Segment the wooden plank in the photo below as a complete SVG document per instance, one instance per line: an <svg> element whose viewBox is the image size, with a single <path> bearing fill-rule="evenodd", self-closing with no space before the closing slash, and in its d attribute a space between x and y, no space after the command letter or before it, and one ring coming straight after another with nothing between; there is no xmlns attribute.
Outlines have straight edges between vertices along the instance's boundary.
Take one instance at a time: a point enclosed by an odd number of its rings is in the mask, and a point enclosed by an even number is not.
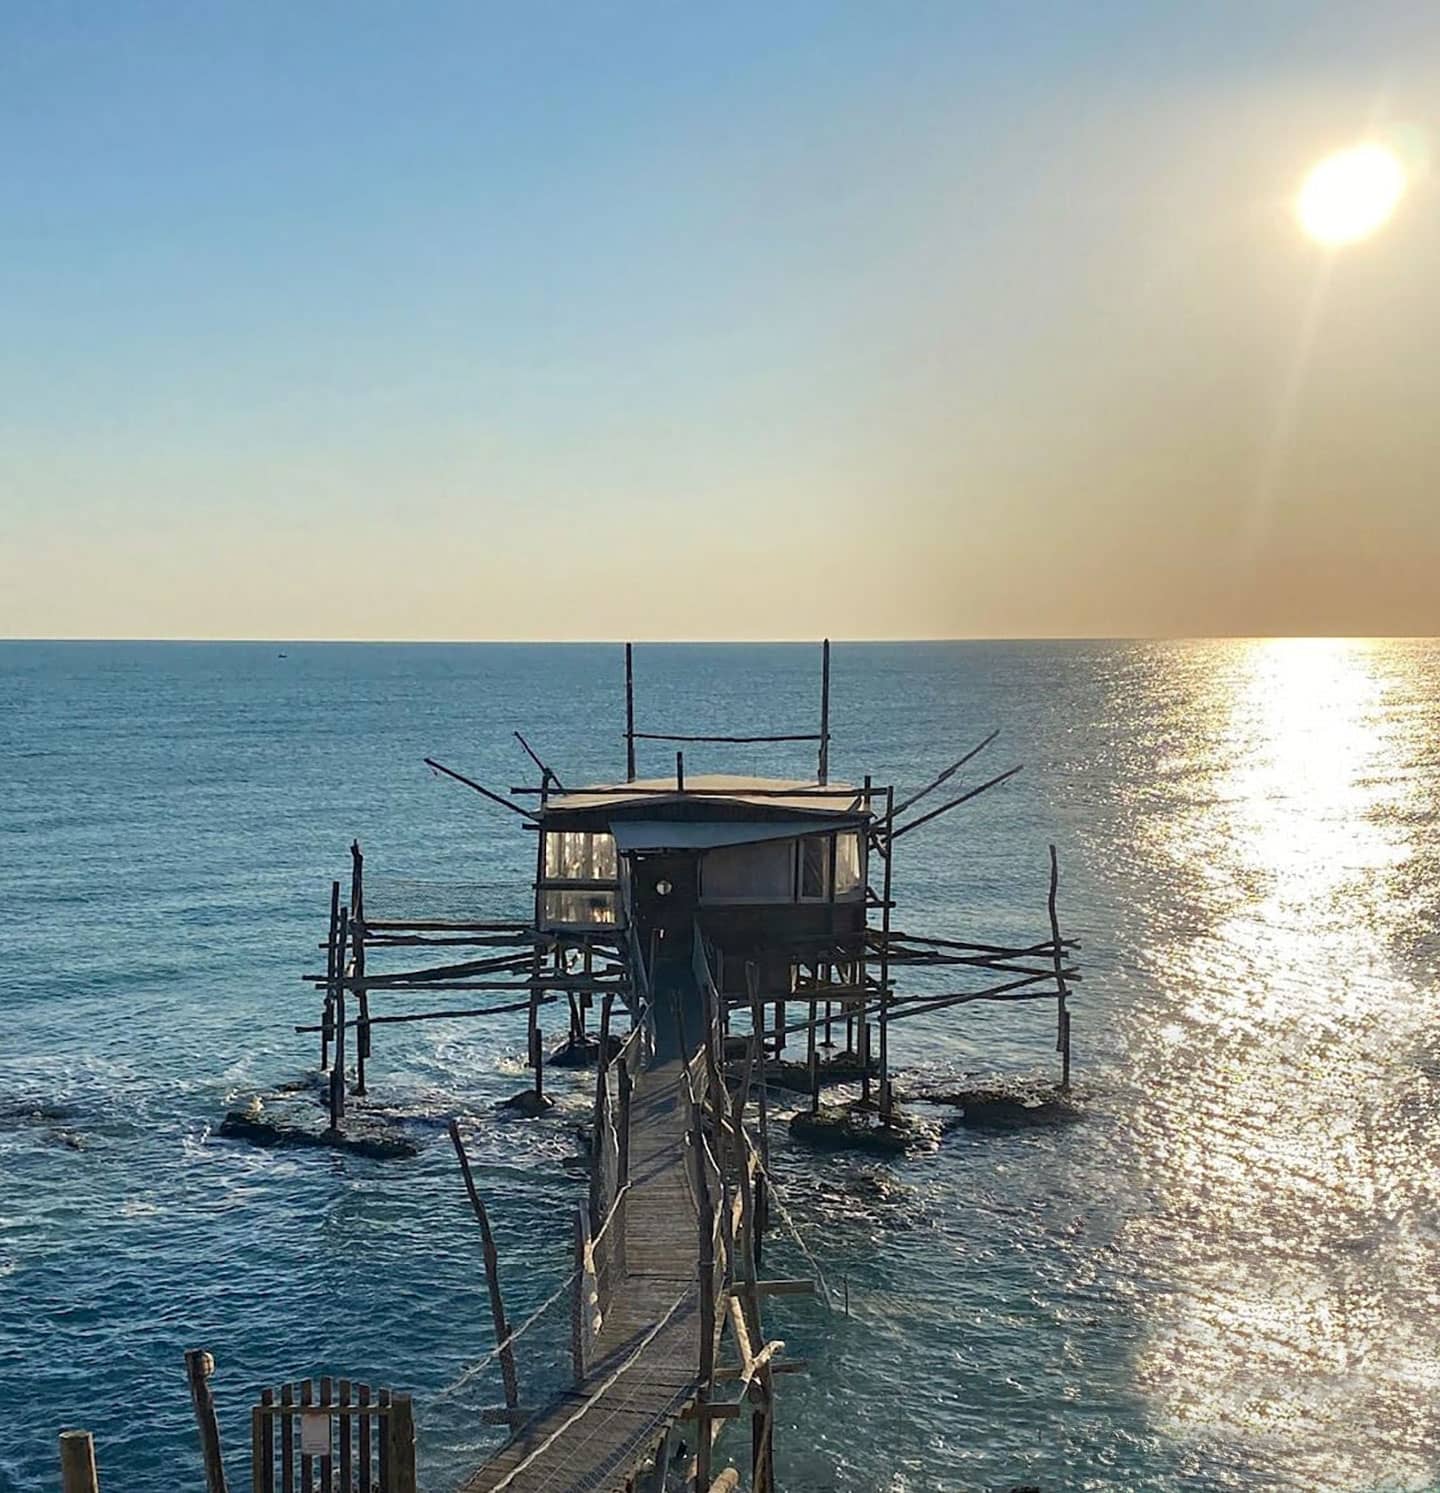
<svg viewBox="0 0 1440 1493"><path fill-rule="evenodd" d="M294 1402L294 1387L290 1382L281 1386L280 1400L281 1418L280 1424L281 1444L281 1493L295 1493Z"/></svg>

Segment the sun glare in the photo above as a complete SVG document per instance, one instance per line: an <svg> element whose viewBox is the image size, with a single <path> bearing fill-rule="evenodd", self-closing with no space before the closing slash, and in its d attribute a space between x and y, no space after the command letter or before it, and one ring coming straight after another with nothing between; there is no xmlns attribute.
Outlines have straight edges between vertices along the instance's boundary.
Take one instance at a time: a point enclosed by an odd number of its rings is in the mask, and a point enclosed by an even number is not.
<svg viewBox="0 0 1440 1493"><path fill-rule="evenodd" d="M1335 247L1363 239L1381 227L1391 216L1406 187L1405 171L1394 153L1382 145L1366 143L1330 155L1314 166L1305 179L1297 201L1297 213L1304 230L1319 243Z"/></svg>

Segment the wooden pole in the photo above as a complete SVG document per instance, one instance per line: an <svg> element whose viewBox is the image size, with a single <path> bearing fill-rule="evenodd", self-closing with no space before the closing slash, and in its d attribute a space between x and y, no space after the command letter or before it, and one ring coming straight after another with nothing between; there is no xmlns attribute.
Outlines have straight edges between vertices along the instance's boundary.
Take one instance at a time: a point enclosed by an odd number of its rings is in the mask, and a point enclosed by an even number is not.
<svg viewBox="0 0 1440 1493"><path fill-rule="evenodd" d="M92 1433L81 1430L65 1430L59 1434L59 1445L62 1485L62 1493L98 1493L98 1478Z"/></svg>
<svg viewBox="0 0 1440 1493"><path fill-rule="evenodd" d="M474 1183L469 1161L457 1122L452 1117L449 1122L449 1132L461 1169L465 1187L480 1228L491 1312L501 1365L507 1408L513 1411L519 1407L518 1382L512 1344L508 1342L510 1331L504 1310L498 1273L498 1257L487 1213Z"/></svg>
<svg viewBox="0 0 1440 1493"><path fill-rule="evenodd" d="M822 691L818 772L817 779L821 786L828 784L829 758L830 670L830 642L827 637L822 644Z"/></svg>
<svg viewBox="0 0 1440 1493"><path fill-rule="evenodd" d="M389 1414L384 1418L390 1475L385 1493L416 1493L415 1431L411 1396L407 1393L396 1393L391 1396Z"/></svg>
<svg viewBox="0 0 1440 1493"><path fill-rule="evenodd" d="M683 751L676 751L676 780L678 792L683 792L685 787L684 776L684 758Z"/></svg>
<svg viewBox="0 0 1440 1493"><path fill-rule="evenodd" d="M202 1350L186 1350L185 1355L186 1370L200 1441L208 1493L227 1493L227 1488L215 1404L209 1381L214 1369L213 1356Z"/></svg>
<svg viewBox="0 0 1440 1493"><path fill-rule="evenodd" d="M336 939L338 928L340 897L340 882L334 879L331 894L329 928L327 943L327 974L324 1005L321 1028L321 1052L320 1065L321 1071L327 1070L329 1065L329 1044L333 1031L333 983L336 977Z"/></svg>
<svg viewBox="0 0 1440 1493"><path fill-rule="evenodd" d="M345 1001L345 952L348 940L349 908L341 907L337 932L337 973L334 1004L335 1022L334 1058L330 1078L330 1125L333 1130L339 1129L345 1113L345 1036L346 1024Z"/></svg>
<svg viewBox="0 0 1440 1493"><path fill-rule="evenodd" d="M879 969L880 989L880 1114L882 1123L887 1125L891 1122L893 1108L889 1074L888 1032L890 993L889 989L890 979L889 972L892 894L893 843L887 840L884 852L881 945ZM893 811L894 789L892 785L886 788L886 811L888 824Z"/></svg>
<svg viewBox="0 0 1440 1493"><path fill-rule="evenodd" d="M627 763L627 782L634 782L636 777L635 733L634 726L634 698L633 645L627 642L625 646L626 727Z"/></svg>
<svg viewBox="0 0 1440 1493"><path fill-rule="evenodd" d="M1052 933L1057 1001L1057 1049L1061 1054L1062 1067L1061 1088L1068 1091L1070 1084L1071 1055L1070 1048L1070 1018L1067 1006L1068 988L1065 975L1057 908L1058 882L1058 858L1056 846L1052 843L1049 847L1050 861L1050 875L1048 909Z"/></svg>
<svg viewBox="0 0 1440 1493"><path fill-rule="evenodd" d="M365 973L365 939L363 917L363 853L356 839L352 842L351 921L351 937L353 956L353 974L356 981L363 981ZM369 1054L370 1034L368 992L362 985L358 992L359 1022L356 1039L356 1094L363 1097L366 1093L365 1062Z"/></svg>
<svg viewBox="0 0 1440 1493"><path fill-rule="evenodd" d="M539 1022L539 989L532 992L527 1026L528 1056L534 1070L534 1090L537 1102L543 1099L543 1043ZM544 892L541 887L547 871L547 849L549 836L543 825L537 834L535 893L535 925L538 930L544 923ZM538 943L532 951L532 980L538 982L541 976L543 955ZM542 779L541 812L543 817L548 801L548 779Z"/></svg>

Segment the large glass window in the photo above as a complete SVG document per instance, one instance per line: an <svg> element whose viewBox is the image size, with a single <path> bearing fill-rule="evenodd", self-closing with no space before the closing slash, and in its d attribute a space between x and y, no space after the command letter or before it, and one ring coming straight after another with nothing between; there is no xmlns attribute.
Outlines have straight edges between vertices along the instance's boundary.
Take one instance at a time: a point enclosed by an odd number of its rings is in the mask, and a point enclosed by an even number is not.
<svg viewBox="0 0 1440 1493"><path fill-rule="evenodd" d="M771 841L755 844L718 848L705 855L702 866L702 900L740 902L788 902L794 897L794 841Z"/></svg>
<svg viewBox="0 0 1440 1493"><path fill-rule="evenodd" d="M861 840L858 832L846 832L836 835L835 882L835 896L837 900L853 900L863 895L863 870L861 856Z"/></svg>
<svg viewBox="0 0 1440 1493"><path fill-rule="evenodd" d="M542 897L542 923L547 924L581 925L590 924L614 925L616 921L616 893L596 890L556 889L544 890Z"/></svg>
<svg viewBox="0 0 1440 1493"><path fill-rule="evenodd" d="M610 833L563 831L546 833L545 877L549 880L615 880L618 874L615 840Z"/></svg>

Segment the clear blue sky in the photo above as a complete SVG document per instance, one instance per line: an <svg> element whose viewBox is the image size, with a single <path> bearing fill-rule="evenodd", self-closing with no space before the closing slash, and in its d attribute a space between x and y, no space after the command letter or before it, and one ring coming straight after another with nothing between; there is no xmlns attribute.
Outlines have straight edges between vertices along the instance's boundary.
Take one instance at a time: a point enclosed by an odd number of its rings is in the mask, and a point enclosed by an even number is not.
<svg viewBox="0 0 1440 1493"><path fill-rule="evenodd" d="M1439 235L1429 171L1440 99L1440 7L1421 3L556 5L11 3L0 9L0 635L474 637L914 635L1440 631ZM1315 158L1379 130L1403 143L1413 182L1393 222L1372 240L1331 256L1298 233L1290 202Z"/></svg>

